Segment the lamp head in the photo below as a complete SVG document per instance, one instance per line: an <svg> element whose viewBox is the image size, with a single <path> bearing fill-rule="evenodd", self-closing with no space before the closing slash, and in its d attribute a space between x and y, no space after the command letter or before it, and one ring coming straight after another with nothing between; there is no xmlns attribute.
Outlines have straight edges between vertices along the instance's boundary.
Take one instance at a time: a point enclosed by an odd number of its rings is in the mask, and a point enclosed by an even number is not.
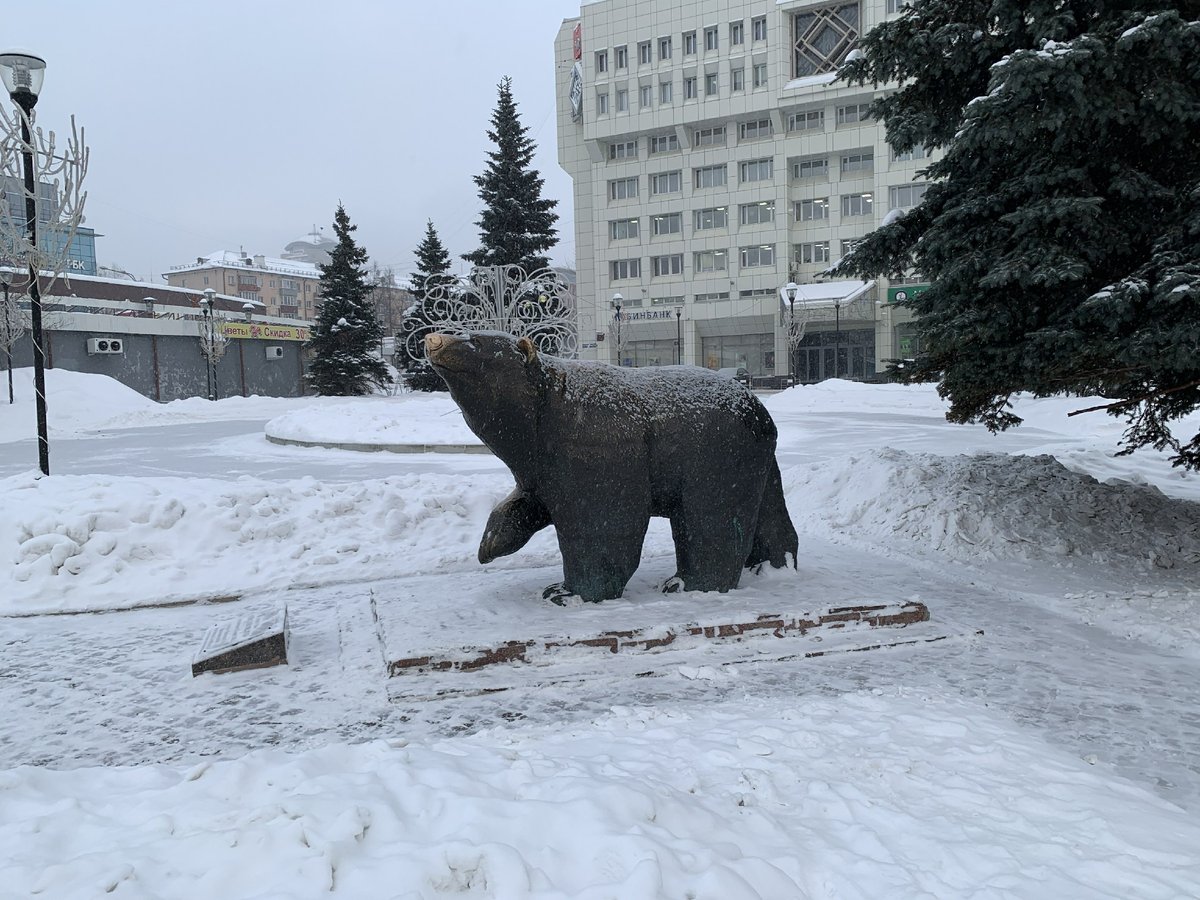
<svg viewBox="0 0 1200 900"><path fill-rule="evenodd" d="M794 282L789 282L784 289L790 302L794 302L797 293L800 287Z"/></svg>
<svg viewBox="0 0 1200 900"><path fill-rule="evenodd" d="M41 90L46 65L44 60L34 55L21 52L11 51L0 55L0 79L12 99L28 114L36 103Z"/></svg>
<svg viewBox="0 0 1200 900"><path fill-rule="evenodd" d="M612 303L615 307L619 307L623 301L623 296L619 292L615 292L612 297Z"/></svg>

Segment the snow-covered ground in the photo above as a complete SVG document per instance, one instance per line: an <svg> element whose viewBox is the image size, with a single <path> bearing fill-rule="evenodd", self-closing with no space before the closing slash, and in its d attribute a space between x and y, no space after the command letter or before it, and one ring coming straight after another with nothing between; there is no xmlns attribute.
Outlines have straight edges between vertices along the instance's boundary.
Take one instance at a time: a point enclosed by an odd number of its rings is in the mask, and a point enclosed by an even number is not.
<svg viewBox="0 0 1200 900"><path fill-rule="evenodd" d="M1100 414L1067 417L1088 399L1019 399L1026 426L1002 435L948 423L933 388L827 383L764 397L780 428L779 455L789 507L802 539L799 571L748 578L733 600L767 605L922 599L948 642L795 661L701 650L662 656L651 679L599 664L571 682L509 674L502 694L436 696L445 681L386 679L371 601L413 621L413 641L436 639L440 608L503 581L497 615L503 628L567 622L572 614L537 599L559 562L551 528L516 555L480 568L474 554L488 511L512 486L506 468L490 456L369 454L268 444L264 435L347 443L475 443L448 397L411 394L357 400L236 398L154 404L106 378L52 370L49 374L52 478L37 478L28 370L18 370L18 404L0 406L0 614L0 705L12 725L0 737L0 896L260 897L387 896L819 898L888 897L1200 897L1200 479L1171 468L1159 454L1113 455L1121 423ZM190 654L209 622L286 600L293 620L294 662L287 668L191 679ZM611 614L647 601L672 569L670 529L654 521L638 574Z"/></svg>

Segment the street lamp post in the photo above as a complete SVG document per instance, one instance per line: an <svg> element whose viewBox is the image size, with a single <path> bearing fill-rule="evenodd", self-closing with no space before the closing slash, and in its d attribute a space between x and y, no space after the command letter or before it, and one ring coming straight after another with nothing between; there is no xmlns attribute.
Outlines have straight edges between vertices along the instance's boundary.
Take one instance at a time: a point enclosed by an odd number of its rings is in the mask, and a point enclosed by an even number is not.
<svg viewBox="0 0 1200 900"><path fill-rule="evenodd" d="M682 307L676 307L677 329L676 352L676 365L681 364L682 356L681 325Z"/></svg>
<svg viewBox="0 0 1200 900"><path fill-rule="evenodd" d="M30 123L32 111L36 105L44 76L45 62L41 58L23 53L0 54L0 78L14 103L20 108L22 151L27 230L29 242L29 292L30 296L36 411L40 469L44 475L49 475L48 430L46 400L42 310L37 259L37 208Z"/></svg>
<svg viewBox="0 0 1200 900"><path fill-rule="evenodd" d="M834 377L839 379L840 375L840 313L841 299L834 300L835 316L835 358Z"/></svg>
<svg viewBox="0 0 1200 900"><path fill-rule="evenodd" d="M617 365L622 367L623 363L622 355L623 351L622 330L622 307L623 297L619 292L613 293L612 303L615 310L613 319L614 319Z"/></svg>
<svg viewBox="0 0 1200 900"><path fill-rule="evenodd" d="M792 387L797 384L797 368L798 342L796 337L795 316L795 302L799 287L795 282L789 281L784 290L788 298L789 316L788 337L787 341L789 357L789 374Z"/></svg>
<svg viewBox="0 0 1200 900"><path fill-rule="evenodd" d="M3 345L5 349L10 405L14 403L12 352L13 336L10 330L12 326L12 311L9 306L9 299L10 273L6 270L0 273L0 285L3 291L3 318L2 327L4 328Z"/></svg>
<svg viewBox="0 0 1200 900"><path fill-rule="evenodd" d="M199 303L203 318L205 330L205 350L208 399L214 402L216 398L215 344L215 327L214 304L216 292L211 288L203 290L203 296Z"/></svg>

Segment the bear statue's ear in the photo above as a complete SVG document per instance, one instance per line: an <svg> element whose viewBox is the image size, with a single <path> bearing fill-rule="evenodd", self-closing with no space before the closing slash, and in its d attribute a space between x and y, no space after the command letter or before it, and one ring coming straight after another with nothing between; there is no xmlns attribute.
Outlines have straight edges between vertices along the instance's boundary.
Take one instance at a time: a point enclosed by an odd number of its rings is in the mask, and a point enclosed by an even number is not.
<svg viewBox="0 0 1200 900"><path fill-rule="evenodd" d="M527 337L523 337L518 340L517 347L524 354L526 364L533 362L537 357L537 351L535 346L531 340Z"/></svg>

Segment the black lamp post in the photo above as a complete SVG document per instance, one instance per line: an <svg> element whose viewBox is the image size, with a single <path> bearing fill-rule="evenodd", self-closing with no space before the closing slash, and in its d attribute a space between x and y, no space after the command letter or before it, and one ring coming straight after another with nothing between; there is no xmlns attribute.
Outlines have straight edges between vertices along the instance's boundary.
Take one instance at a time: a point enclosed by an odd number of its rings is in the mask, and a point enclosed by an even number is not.
<svg viewBox="0 0 1200 900"><path fill-rule="evenodd" d="M215 328L214 303L216 291L209 287L203 291L203 296L199 303L204 323L206 368L208 398L211 402L216 400L215 343Z"/></svg>
<svg viewBox="0 0 1200 900"><path fill-rule="evenodd" d="M0 55L0 78L13 101L21 110L21 133L26 214L29 247L29 291L31 303L31 317L36 409L40 468L43 474L49 475L48 431L46 401L42 311L37 260L37 209L31 133L31 114L37 102L44 75L45 63L41 58L28 54L12 52Z"/></svg>
<svg viewBox="0 0 1200 900"><path fill-rule="evenodd" d="M623 296L618 292L613 294L612 303L615 310L613 317L616 337L616 344L617 366L623 366L622 351L622 308Z"/></svg>
<svg viewBox="0 0 1200 900"><path fill-rule="evenodd" d="M834 377L839 379L840 375L840 313L841 299L834 300L835 316L835 366Z"/></svg>
<svg viewBox="0 0 1200 900"><path fill-rule="evenodd" d="M3 291L3 327L5 332L3 338L6 356L10 405L14 404L12 353L12 336L10 332L12 312L9 308L9 290L11 274L6 270L0 273L0 285Z"/></svg>
<svg viewBox="0 0 1200 900"><path fill-rule="evenodd" d="M681 327L682 307L676 307L677 329L676 352L676 363L677 365L681 364L682 351L681 332Z"/></svg>
<svg viewBox="0 0 1200 900"><path fill-rule="evenodd" d="M795 282L789 281L784 290L788 299L789 314L788 337L787 342L788 348L789 374L792 387L797 384L797 370L798 342L795 335L795 317L794 313L796 296L800 287Z"/></svg>

